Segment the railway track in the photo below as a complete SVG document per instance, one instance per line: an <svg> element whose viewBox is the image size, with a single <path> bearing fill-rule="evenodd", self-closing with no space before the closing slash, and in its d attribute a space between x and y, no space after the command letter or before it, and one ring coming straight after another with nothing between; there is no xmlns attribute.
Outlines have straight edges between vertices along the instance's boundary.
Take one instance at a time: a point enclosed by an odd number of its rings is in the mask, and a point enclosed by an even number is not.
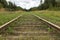
<svg viewBox="0 0 60 40"><path fill-rule="evenodd" d="M7 24L1 27L0 30L1 30L0 33L0 39L3 40L60 40L60 35L59 28L57 28L54 26L42 20L38 17L35 15L28 14L24 14L24 15L20 17L20 16L16 18L12 21L11 21Z"/></svg>

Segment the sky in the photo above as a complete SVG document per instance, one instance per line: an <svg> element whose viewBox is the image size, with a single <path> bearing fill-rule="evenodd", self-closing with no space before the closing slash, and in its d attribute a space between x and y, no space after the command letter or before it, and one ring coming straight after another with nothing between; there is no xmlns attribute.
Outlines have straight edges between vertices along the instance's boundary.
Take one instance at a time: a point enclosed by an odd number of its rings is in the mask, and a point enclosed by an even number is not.
<svg viewBox="0 0 60 40"><path fill-rule="evenodd" d="M44 3L44 0L42 0L42 2L41 4L41 0L6 0L8 3L9 1L12 2L14 5L14 3L18 6L19 6L24 9L29 10L30 8L37 7L42 4Z"/></svg>

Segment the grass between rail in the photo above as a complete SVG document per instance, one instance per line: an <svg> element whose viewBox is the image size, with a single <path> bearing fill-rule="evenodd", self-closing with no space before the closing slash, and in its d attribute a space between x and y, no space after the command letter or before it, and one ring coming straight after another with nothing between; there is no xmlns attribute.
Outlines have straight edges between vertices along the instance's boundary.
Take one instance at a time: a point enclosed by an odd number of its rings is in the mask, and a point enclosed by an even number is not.
<svg viewBox="0 0 60 40"><path fill-rule="evenodd" d="M11 20L19 15L24 14L29 14L27 13L31 14L35 14L51 22L60 26L60 11L49 11L45 10L47 11L28 11L30 12L23 11L11 12L0 12L0 25L1 25Z"/></svg>

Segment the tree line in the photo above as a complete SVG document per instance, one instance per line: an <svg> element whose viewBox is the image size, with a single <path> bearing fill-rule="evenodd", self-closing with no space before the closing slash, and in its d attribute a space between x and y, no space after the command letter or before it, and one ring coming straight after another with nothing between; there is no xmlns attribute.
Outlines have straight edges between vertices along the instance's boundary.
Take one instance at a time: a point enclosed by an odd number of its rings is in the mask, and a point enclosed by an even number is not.
<svg viewBox="0 0 60 40"><path fill-rule="evenodd" d="M12 2L8 2L8 4L6 0L0 0L0 8L5 8L6 10L13 11L18 10L23 8L18 7L14 4Z"/></svg>
<svg viewBox="0 0 60 40"><path fill-rule="evenodd" d="M35 9L43 10L47 9L51 7L60 7L60 5L57 1L56 3L56 0L45 0L44 4L43 4L40 6L39 7L30 9L30 10ZM21 7L17 7L16 5L11 2L7 3L6 0L0 0L0 8L5 8L5 9L10 11L11 9L11 11L18 10L22 10L22 8ZM41 1L42 3L42 0Z"/></svg>

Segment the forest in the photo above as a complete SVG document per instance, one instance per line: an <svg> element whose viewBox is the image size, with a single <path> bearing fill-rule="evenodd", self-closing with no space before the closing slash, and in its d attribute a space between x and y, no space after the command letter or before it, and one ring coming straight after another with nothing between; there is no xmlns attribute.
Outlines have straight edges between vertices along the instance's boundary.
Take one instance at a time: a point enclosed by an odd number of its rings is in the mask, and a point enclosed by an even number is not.
<svg viewBox="0 0 60 40"><path fill-rule="evenodd" d="M52 10L50 9L55 10L60 10L60 1L58 0L45 0L44 4L43 4L36 8L36 7L29 9L32 10L36 10L34 9L39 10L46 10L47 9ZM10 11L23 10L21 7L17 6L11 2L9 2L9 4L5 1L7 0L0 0L0 9L4 8L6 10Z"/></svg>

